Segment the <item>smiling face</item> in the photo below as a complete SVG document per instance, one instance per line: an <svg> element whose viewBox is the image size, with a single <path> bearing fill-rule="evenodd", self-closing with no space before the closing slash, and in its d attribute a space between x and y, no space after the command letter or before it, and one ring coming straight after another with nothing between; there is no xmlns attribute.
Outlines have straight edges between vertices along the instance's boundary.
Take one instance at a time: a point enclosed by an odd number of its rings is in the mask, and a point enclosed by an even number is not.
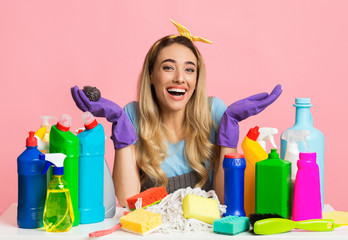
<svg viewBox="0 0 348 240"><path fill-rule="evenodd" d="M196 86L197 76L197 59L191 50L187 47L177 43L175 43L162 49L159 54L155 62L152 74L151 75L151 83L154 87L157 101L162 111L176 111L185 110L186 105L193 94Z"/></svg>

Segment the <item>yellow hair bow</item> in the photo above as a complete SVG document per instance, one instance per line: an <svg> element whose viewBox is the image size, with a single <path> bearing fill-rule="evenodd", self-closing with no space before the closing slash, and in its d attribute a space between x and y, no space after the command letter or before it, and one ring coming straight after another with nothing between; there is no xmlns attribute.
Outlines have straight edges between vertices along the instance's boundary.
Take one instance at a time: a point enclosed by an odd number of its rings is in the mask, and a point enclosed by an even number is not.
<svg viewBox="0 0 348 240"><path fill-rule="evenodd" d="M188 38L192 41L200 41L200 42L212 44L212 42L211 41L201 37L196 36L192 36L189 30L185 27L171 19L170 19L172 23L176 26L177 29L179 34Z"/></svg>

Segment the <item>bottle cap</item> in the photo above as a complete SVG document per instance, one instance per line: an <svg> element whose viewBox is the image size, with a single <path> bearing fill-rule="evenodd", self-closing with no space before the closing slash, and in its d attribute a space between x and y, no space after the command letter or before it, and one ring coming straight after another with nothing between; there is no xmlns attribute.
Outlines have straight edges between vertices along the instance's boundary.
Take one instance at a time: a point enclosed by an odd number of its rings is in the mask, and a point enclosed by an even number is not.
<svg viewBox="0 0 348 240"><path fill-rule="evenodd" d="M259 132L259 128L260 127L256 126L255 127L250 129L247 135L248 138L254 141L256 141L260 134Z"/></svg>
<svg viewBox="0 0 348 240"><path fill-rule="evenodd" d="M84 123L84 125L87 130L91 130L92 129L98 125L98 123L93 115L89 111L85 111L87 112L82 113L81 117Z"/></svg>
<svg viewBox="0 0 348 240"><path fill-rule="evenodd" d="M277 149L271 149L271 152L269 154L269 159L279 159L279 154L277 153Z"/></svg>
<svg viewBox="0 0 348 240"><path fill-rule="evenodd" d="M57 128L62 131L65 132L69 131L72 121L72 117L71 116L67 114L63 114L57 124Z"/></svg>
<svg viewBox="0 0 348 240"><path fill-rule="evenodd" d="M310 107L312 106L311 101L311 99L309 98L295 98L295 102L294 106L297 107Z"/></svg>
<svg viewBox="0 0 348 240"><path fill-rule="evenodd" d="M244 158L244 154L234 153L227 153L229 154L225 154L225 158Z"/></svg>
<svg viewBox="0 0 348 240"><path fill-rule="evenodd" d="M30 131L29 134L29 136L26 140L26 146L29 147L36 147L38 146L37 141L37 140L34 135L35 135L35 132L34 131Z"/></svg>
<svg viewBox="0 0 348 240"><path fill-rule="evenodd" d="M299 159L301 160L305 160L316 161L317 156L316 152L312 152L314 153L299 153Z"/></svg>

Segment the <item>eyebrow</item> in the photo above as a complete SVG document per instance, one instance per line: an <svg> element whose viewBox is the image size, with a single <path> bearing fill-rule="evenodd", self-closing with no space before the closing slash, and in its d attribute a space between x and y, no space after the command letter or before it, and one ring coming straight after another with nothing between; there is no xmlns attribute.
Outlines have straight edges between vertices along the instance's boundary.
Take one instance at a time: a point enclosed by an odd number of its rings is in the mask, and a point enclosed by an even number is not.
<svg viewBox="0 0 348 240"><path fill-rule="evenodd" d="M172 59L166 59L162 61L161 64L165 63L166 62L176 63L176 61ZM196 68L196 64L194 62L190 61L186 61L185 64L189 64L195 66Z"/></svg>

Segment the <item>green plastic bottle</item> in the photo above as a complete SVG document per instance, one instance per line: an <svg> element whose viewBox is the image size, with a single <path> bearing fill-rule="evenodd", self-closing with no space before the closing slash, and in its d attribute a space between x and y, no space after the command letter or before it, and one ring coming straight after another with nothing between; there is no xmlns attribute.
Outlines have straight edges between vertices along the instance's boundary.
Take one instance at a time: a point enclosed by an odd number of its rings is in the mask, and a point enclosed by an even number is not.
<svg viewBox="0 0 348 240"><path fill-rule="evenodd" d="M62 153L67 156L64 162L64 178L68 185L70 192L73 209L75 218L73 226L78 226L80 222L78 206L78 173L79 165L78 167L79 157L79 139L70 131L69 131L71 124L72 117L66 114L63 114L57 124L51 127L49 153Z"/></svg>
<svg viewBox="0 0 348 240"><path fill-rule="evenodd" d="M53 168L53 177L48 186L44 210L43 216L43 220L44 226L46 231L51 232L65 232L70 230L73 224L74 218L73 208L72 206L69 189L68 188L67 183L63 178L64 169L63 164L66 155L59 153L52 154L40 154L40 160L46 160L46 164L43 173L44 174L52 164Z"/></svg>
<svg viewBox="0 0 348 240"><path fill-rule="evenodd" d="M285 218L290 218L290 201L291 179L291 162L284 160L280 159L276 149L271 149L268 159L261 161L256 163L256 188L255 209L256 213L263 214L278 214Z"/></svg>

